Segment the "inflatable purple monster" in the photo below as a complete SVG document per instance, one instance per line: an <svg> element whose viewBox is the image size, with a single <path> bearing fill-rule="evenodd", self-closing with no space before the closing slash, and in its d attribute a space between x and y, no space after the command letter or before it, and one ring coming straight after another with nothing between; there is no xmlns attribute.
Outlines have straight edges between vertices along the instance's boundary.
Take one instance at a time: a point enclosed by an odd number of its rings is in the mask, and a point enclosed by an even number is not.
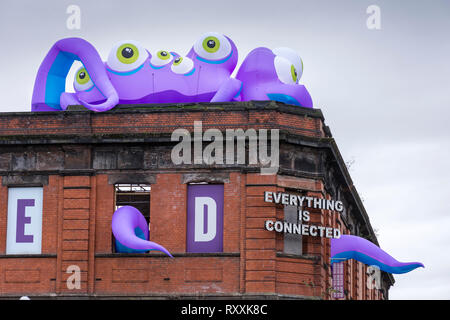
<svg viewBox="0 0 450 320"><path fill-rule="evenodd" d="M210 102L220 92L228 89L235 80L230 77L236 66L238 59L238 50L230 38L217 33L206 33L194 45L185 58L173 52L162 50L153 55L135 41L124 41L115 45L111 51L106 62L102 62L98 53L90 43L80 38L71 38L63 39L54 44L40 66L35 83L32 101L32 111L46 111L65 110L68 105L82 105L91 110L98 112L109 110L118 104ZM65 79L75 59L81 61L84 66L76 72L74 83L75 93L65 92ZM216 101L221 99L216 97Z"/></svg>
<svg viewBox="0 0 450 320"><path fill-rule="evenodd" d="M235 79L230 77L238 62L238 51L232 40L222 34L210 32L203 35L198 39L185 57L173 52L162 50L153 55L136 41L122 41L113 47L106 62L102 61L95 48L88 42L79 38L71 38L63 39L55 43L40 66L35 83L32 101L32 111L46 111L65 110L70 105L82 105L93 111L100 112L110 110L118 104L217 102L260 100L273 100L304 107L313 108L312 100L306 88L298 83L303 71L302 59L290 48L279 48L272 50L265 48L254 49L243 62ZM75 74L74 85L75 93L65 92L66 77L75 59L84 64Z"/></svg>

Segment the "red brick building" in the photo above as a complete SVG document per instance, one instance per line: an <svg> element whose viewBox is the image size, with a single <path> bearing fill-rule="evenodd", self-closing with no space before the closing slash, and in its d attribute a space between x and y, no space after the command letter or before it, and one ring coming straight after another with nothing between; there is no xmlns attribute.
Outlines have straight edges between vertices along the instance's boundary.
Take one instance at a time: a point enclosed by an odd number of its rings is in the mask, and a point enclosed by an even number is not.
<svg viewBox="0 0 450 320"><path fill-rule="evenodd" d="M273 102L242 102L234 103L152 106L120 106L108 112L94 113L74 106L66 112L29 113L0 113L0 298L23 296L50 298L71 296L97 298L129 297L196 298L310 298L333 299L333 285L330 264L330 238L302 236L293 247L283 234L264 230L264 220L285 220L286 210L282 205L264 202L264 191L296 193L326 199L338 199L344 203L345 211L311 210L311 222L340 229L343 234L357 234L378 244L369 219L320 110L295 107ZM276 175L261 175L259 165L241 164L172 164L171 151L176 142L171 141L171 134L177 127L193 131L194 121L202 121L203 130L213 127L222 131L228 128L279 129L279 169ZM191 184L223 184L223 246L221 252L187 252L187 190ZM110 221L117 204L128 196L117 187L121 185L147 186L145 201L141 201L150 224L150 240L161 244L171 252L174 259L155 251L148 253L115 253ZM8 194L11 188L42 187L42 241L39 253L10 253L7 248L8 220ZM367 288L366 266L356 261L343 262L343 299L387 299L389 287L395 282L391 275L383 273L381 289ZM73 275L71 266L80 267L81 283L79 288L70 288L66 281Z"/></svg>

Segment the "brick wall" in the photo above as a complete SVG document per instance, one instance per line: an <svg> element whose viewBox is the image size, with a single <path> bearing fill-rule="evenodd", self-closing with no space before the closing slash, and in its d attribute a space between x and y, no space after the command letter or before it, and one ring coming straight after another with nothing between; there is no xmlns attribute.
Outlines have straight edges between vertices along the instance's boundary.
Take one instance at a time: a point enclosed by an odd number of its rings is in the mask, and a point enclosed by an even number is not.
<svg viewBox="0 0 450 320"><path fill-rule="evenodd" d="M329 264L330 252L329 239L302 237L303 255L297 256L283 253L283 234L264 230L264 221L268 219L284 219L283 206L264 202L264 191L304 190L308 196L332 198L321 174L313 174L325 165L320 165L324 138L328 138L320 111L264 104L241 103L229 106L199 105L185 110L181 107L161 108L117 108L111 112L99 113L75 111L55 113L13 113L0 115L0 135L5 139L0 144L0 179L4 179L0 185L0 296L34 295L117 296L190 296L277 295L329 298L326 294L331 282ZM240 167L195 169L182 167L152 165L167 162L167 145L147 142L148 135L168 134L179 127L191 130L195 120L203 121L203 130L210 128L278 128L308 140L316 139L319 152L292 144L283 149L289 171L278 175L261 175ZM172 259L160 253L140 254L115 254L112 247L111 219L114 209L114 181L121 181L116 177L140 177L151 184L150 223L150 240L161 244L174 255ZM224 253L195 254L186 252L186 222L187 188L186 173L217 177L224 186ZM8 186L17 183L44 186L42 255L5 255ZM365 287L365 275L357 262L346 262L346 288L351 298L381 298L379 292L369 292ZM350 233L340 215L322 210L311 210L311 223L341 228L342 233ZM65 283L71 274L66 272L71 265L81 269L81 288L69 289ZM301 166L305 153L311 160L311 167ZM133 146L121 143L121 139L134 139ZM113 144L108 145L106 135L115 136ZM94 157L101 152L108 155L101 158ZM149 168L140 166L148 163Z"/></svg>
<svg viewBox="0 0 450 320"><path fill-rule="evenodd" d="M233 106L205 106L199 105L189 110L191 112L183 112L183 108L170 107L146 109L154 112L144 112L138 108L116 108L110 112L97 113L84 111L80 112L52 112L34 113L30 112L14 113L4 113L0 118L0 135L6 136L63 135L75 135L79 136L109 134L136 134L140 133L153 134L171 133L175 128L185 128L192 131L194 121L202 121L203 128L213 127L218 129L233 128L240 128L268 129L277 128L312 137L322 137L326 135L323 129L323 120L320 110L310 110L302 108L285 108L290 113L288 117L280 112L276 105L265 105L257 108L247 103L240 103Z"/></svg>
<svg viewBox="0 0 450 320"><path fill-rule="evenodd" d="M94 176L50 176L49 183L44 189L43 238L42 253L56 255L52 257L41 257L0 258L3 285L2 294L46 294L81 295L94 293L101 295L133 295L182 294L187 295L210 294L282 294L292 296L320 296L327 284L323 283L328 275L321 263L327 260L323 247L325 240L318 238L305 241L306 256L296 257L280 254L283 250L283 238L281 234L264 230L265 219L283 219L283 210L272 203L265 203L263 197L264 191L284 191L286 187L304 189L320 187L314 180L288 177L253 174L242 174L234 172L229 175L229 181L225 183L224 230L224 254L186 255L186 184L182 183L182 174L158 174L151 191L150 239L165 246L175 257L174 259L158 254L128 256L112 253L111 221L114 201L114 189L105 173ZM68 289L66 282L71 273L67 273L68 266L78 266L81 271L81 289ZM2 230L6 229L6 205L0 207L2 213L0 223ZM312 223L324 223L323 213L312 213ZM3 200L7 197L7 188L0 187L0 196ZM30 274L18 285L14 285L25 272ZM3 237L1 245L4 254L5 241Z"/></svg>

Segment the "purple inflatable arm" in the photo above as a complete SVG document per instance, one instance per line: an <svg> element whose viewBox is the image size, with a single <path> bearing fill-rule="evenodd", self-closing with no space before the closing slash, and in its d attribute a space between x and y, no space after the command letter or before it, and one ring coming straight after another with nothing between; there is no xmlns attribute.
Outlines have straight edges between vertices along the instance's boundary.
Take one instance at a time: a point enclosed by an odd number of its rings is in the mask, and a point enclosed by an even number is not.
<svg viewBox="0 0 450 320"><path fill-rule="evenodd" d="M154 242L148 241L149 237L148 225L144 217L139 210L131 206L123 206L115 211L112 218L112 231L116 240L126 247L137 250L158 250L163 252L172 257L169 251L162 246ZM135 235L135 228L139 228L144 234L146 240L140 238Z"/></svg>
<svg viewBox="0 0 450 320"><path fill-rule="evenodd" d="M240 93L240 89L242 88L243 84L242 82L236 79L230 78L222 84L222 85L211 100L210 102L223 102L232 101L232 99L237 97Z"/></svg>
<svg viewBox="0 0 450 320"><path fill-rule="evenodd" d="M369 265L376 265L383 271L390 273L395 273L397 274L409 272L419 267L425 267L421 262L405 262L407 263L400 262L395 259L373 243L361 237L350 235L342 235L340 238L331 240L331 264L349 259L354 259Z"/></svg>
<svg viewBox="0 0 450 320"><path fill-rule="evenodd" d="M118 94L109 79L103 63L96 49L88 42L80 38L67 38L58 41L54 44L44 59L38 71L35 83L32 100L32 111L50 111L61 110L61 95L65 90L65 85L66 77L74 61L80 60L83 64L97 88L104 96L106 101L100 104L95 105L81 101L79 102L89 109L98 112L109 110L115 106L119 102ZM68 97L62 97L65 104Z"/></svg>

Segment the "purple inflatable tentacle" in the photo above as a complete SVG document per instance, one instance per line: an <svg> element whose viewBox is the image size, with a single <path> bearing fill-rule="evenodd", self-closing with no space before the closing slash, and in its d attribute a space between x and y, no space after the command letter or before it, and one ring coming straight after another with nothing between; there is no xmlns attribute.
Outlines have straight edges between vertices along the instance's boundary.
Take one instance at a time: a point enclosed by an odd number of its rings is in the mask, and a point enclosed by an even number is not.
<svg viewBox="0 0 450 320"><path fill-rule="evenodd" d="M112 231L117 241L118 241L123 245L129 248L137 250L156 250L161 251L172 257L169 251L162 246L154 242L148 240L148 227L145 219L138 209L131 206L123 206L116 210L113 215L112 222ZM135 231L136 228L140 228L144 233L146 240L142 239L136 236Z"/></svg>
<svg viewBox="0 0 450 320"><path fill-rule="evenodd" d="M80 103L85 107L90 110L97 112L102 112L107 111L113 108L118 104L119 100L119 99L116 92L115 97L112 93L107 93L106 97L108 97L106 101L100 104L93 104L80 100Z"/></svg>
<svg viewBox="0 0 450 320"><path fill-rule="evenodd" d="M232 101L232 99L238 95L242 86L243 85L241 81L233 78L230 78L224 82L213 97L210 102L225 102Z"/></svg>
<svg viewBox="0 0 450 320"><path fill-rule="evenodd" d="M119 98L116 90L113 86L108 77L104 63L95 48L88 42L79 38L69 38L58 45L62 51L68 51L78 56L89 74L93 82L106 99L106 101L98 105L94 105L80 100L80 103L90 110L98 112L110 110L118 104Z"/></svg>
<svg viewBox="0 0 450 320"><path fill-rule="evenodd" d="M90 104L83 101L79 101L87 108L96 112L109 110L116 106L119 101L118 95L115 89L109 79L103 62L96 49L88 42L80 38L69 38L58 41L57 44L61 51L68 51L78 56L83 64L95 85L105 97L106 101L101 104L97 105Z"/></svg>
<svg viewBox="0 0 450 320"><path fill-rule="evenodd" d="M49 76L54 78L65 79L70 68L66 65L59 70L54 71L58 74L50 75L50 71L59 54L65 52L71 54L74 60L79 59L83 64L95 85L105 97L106 101L98 105L92 105L79 101L88 108L94 111L105 111L114 107L119 102L118 94L108 78L106 70L102 61L97 51L90 43L83 39L79 38L66 38L58 41L54 44L44 59L39 69L35 83L32 101L32 111L40 111L40 106L46 106L46 100L47 80ZM57 88L62 91L63 94L63 88ZM67 96L62 99L66 101Z"/></svg>
<svg viewBox="0 0 450 320"><path fill-rule="evenodd" d="M66 110L69 105L79 105L80 103L75 93L73 93L63 92L60 97L60 102L61 108L62 110Z"/></svg>
<svg viewBox="0 0 450 320"><path fill-rule="evenodd" d="M342 253L351 252L359 252L384 264L391 267L399 267L413 265L419 265L424 267L422 263L418 262L400 262L398 261L383 250L373 243L363 238L357 236L349 235L342 235L340 238L331 240L331 258L332 258Z"/></svg>
<svg viewBox="0 0 450 320"><path fill-rule="evenodd" d="M45 57L38 70L35 81L34 86L31 105L32 105L32 111L55 111L55 109L50 107L45 104L45 96L46 82L49 71L59 52L59 51L54 44Z"/></svg>

